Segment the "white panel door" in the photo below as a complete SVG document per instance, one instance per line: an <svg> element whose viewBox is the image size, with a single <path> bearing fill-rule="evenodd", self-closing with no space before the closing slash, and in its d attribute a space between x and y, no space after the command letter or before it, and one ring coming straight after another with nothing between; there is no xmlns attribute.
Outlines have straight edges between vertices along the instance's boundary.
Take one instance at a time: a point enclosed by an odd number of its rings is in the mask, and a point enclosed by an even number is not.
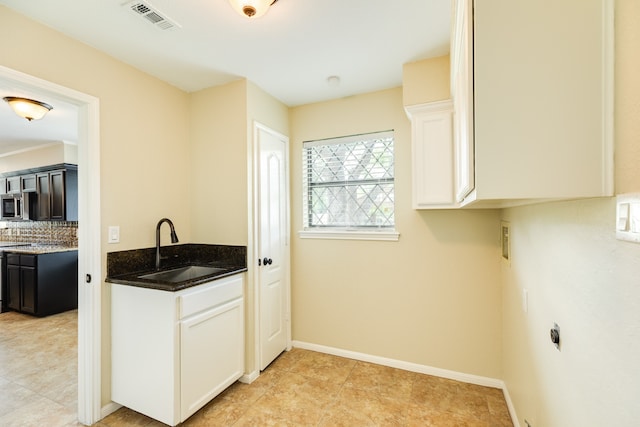
<svg viewBox="0 0 640 427"><path fill-rule="evenodd" d="M259 260L257 278L259 288L260 336L260 370L264 369L288 346L288 280L287 276L288 262L287 238L288 216L288 198L286 172L287 152L287 139L263 127L258 127L256 135L259 158L259 179L258 192L259 211L258 254Z"/></svg>

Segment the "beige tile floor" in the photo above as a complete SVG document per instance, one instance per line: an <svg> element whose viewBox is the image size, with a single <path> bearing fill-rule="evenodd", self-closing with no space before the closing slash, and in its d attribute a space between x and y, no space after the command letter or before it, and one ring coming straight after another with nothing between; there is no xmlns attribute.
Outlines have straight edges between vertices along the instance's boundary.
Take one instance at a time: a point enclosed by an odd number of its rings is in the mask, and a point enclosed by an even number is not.
<svg viewBox="0 0 640 427"><path fill-rule="evenodd" d="M494 427L513 426L501 390L468 384L305 350L294 349L281 355L251 384L236 383L182 424L186 427L211 426L350 426L383 426ZM77 399L76 390L77 373L76 336L77 313L73 311L42 319L11 313L0 314L0 426L39 426L56 427L79 426L75 421ZM146 426L152 427L165 425L127 408L122 408L97 423L95 427Z"/></svg>

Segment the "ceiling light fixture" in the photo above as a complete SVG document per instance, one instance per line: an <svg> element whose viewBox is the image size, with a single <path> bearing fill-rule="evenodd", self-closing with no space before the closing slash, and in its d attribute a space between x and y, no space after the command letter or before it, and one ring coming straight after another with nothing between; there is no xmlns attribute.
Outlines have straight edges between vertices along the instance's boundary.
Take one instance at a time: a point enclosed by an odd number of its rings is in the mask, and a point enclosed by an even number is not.
<svg viewBox="0 0 640 427"><path fill-rule="evenodd" d="M18 97L4 97L3 99L9 104L16 114L30 121L34 120L38 120L42 118L53 108L51 105L38 101L30 99Z"/></svg>
<svg viewBox="0 0 640 427"><path fill-rule="evenodd" d="M253 19L258 18L266 13L270 6L274 4L278 0L229 0L231 6L241 15Z"/></svg>

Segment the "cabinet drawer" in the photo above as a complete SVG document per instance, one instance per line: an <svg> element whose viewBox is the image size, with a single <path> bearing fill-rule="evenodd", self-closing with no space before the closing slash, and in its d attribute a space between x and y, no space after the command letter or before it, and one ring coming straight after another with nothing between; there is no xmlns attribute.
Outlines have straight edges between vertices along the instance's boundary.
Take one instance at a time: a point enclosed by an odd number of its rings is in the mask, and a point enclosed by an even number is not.
<svg viewBox="0 0 640 427"><path fill-rule="evenodd" d="M179 309L178 317L183 318L206 309L214 307L242 296L243 290L243 278L242 273L234 276L217 280L206 284L200 285L180 296L178 305Z"/></svg>
<svg viewBox="0 0 640 427"><path fill-rule="evenodd" d="M35 267L36 265L36 256L34 255L21 255L20 258L20 263L22 266L26 266Z"/></svg>
<svg viewBox="0 0 640 427"><path fill-rule="evenodd" d="M20 255L18 254L14 254L10 253L6 255L7 261L7 263L13 265L20 265Z"/></svg>

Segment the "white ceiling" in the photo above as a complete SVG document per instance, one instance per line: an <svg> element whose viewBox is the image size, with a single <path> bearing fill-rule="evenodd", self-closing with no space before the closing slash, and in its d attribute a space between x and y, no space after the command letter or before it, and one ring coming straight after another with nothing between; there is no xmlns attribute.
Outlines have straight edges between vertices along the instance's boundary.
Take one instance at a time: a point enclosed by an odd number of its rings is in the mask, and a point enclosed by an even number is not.
<svg viewBox="0 0 640 427"><path fill-rule="evenodd" d="M120 0L0 0L0 4L42 23L188 92L222 84L245 77L288 106L299 105L395 87L402 84L402 67L405 63L445 54L449 52L450 0L278 0L262 18L250 20L237 14L225 0L141 0L180 27L163 31L131 10L131 1ZM0 103L0 153L7 150L1 145L18 141L57 140L76 141L76 123L65 123L63 118L73 114L74 108L56 100L43 99L23 88L16 90L0 80L0 96L30 96L53 105L54 109L41 121L28 122L13 115L6 103ZM340 76L340 84L330 87L327 77Z"/></svg>

